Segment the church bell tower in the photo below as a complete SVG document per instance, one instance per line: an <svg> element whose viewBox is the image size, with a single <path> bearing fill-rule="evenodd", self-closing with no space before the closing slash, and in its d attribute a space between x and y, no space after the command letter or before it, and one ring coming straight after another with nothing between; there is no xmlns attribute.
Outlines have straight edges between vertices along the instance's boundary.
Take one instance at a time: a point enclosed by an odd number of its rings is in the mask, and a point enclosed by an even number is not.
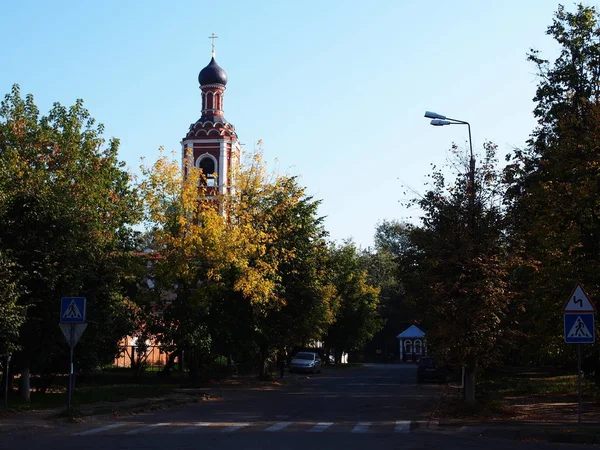
<svg viewBox="0 0 600 450"><path fill-rule="evenodd" d="M182 141L182 162L188 155L192 160L193 164L202 170L207 179L208 192L214 194L225 194L230 192L233 169L239 164L241 148L234 126L225 119L223 109L223 102L227 81L227 73L216 63L214 41L218 37L212 33L212 57L208 65L201 70L198 77L201 93L202 103L201 116L196 122L191 124L189 130Z"/></svg>

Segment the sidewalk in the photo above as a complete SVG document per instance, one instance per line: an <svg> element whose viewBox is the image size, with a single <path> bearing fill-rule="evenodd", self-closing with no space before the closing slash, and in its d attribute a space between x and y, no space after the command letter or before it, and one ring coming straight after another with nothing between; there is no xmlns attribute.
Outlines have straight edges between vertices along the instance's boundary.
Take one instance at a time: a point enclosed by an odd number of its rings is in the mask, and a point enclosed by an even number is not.
<svg viewBox="0 0 600 450"><path fill-rule="evenodd" d="M439 420L438 425L440 432L448 432L487 438L504 439L524 441L540 441L558 443L589 444L600 444L600 424L582 424L579 431L576 423L571 422L557 423L538 423L507 421L486 422L476 423L471 421L467 422L462 422L458 420Z"/></svg>
<svg viewBox="0 0 600 450"><path fill-rule="evenodd" d="M81 405L74 407L74 417L66 417L65 408L60 408L11 412L0 412L0 435L23 429L28 429L32 431L54 428L68 422L92 422L104 419L168 408L178 406L182 406L198 402L214 400L213 396L205 393L206 389L182 389L160 397L152 398L134 398L118 402L99 402Z"/></svg>
<svg viewBox="0 0 600 450"><path fill-rule="evenodd" d="M0 410L0 435L19 430L27 429L32 431L55 428L67 422L92 422L150 411L182 406L205 401L219 401L222 393L239 389L250 390L262 390L279 389L286 386L295 384L298 380L294 377L288 377L271 381L259 381L255 375L244 375L213 382L209 382L199 388L181 388L159 397L131 398L123 401L115 402L104 401L74 406L75 413L73 418L65 416L65 407L50 409L5 412Z"/></svg>
<svg viewBox="0 0 600 450"><path fill-rule="evenodd" d="M458 398L459 388L455 385L448 385L445 393L440 400L440 410L435 412L440 431L490 438L510 439L524 441L540 441L562 443L591 444L600 444L600 404L590 399L583 400L582 426L577 426L578 409L577 396L573 394L528 394L508 396L504 398L504 406L495 413L488 416L475 414L472 416L459 414L453 418L451 410L443 411L443 404L450 400Z"/></svg>

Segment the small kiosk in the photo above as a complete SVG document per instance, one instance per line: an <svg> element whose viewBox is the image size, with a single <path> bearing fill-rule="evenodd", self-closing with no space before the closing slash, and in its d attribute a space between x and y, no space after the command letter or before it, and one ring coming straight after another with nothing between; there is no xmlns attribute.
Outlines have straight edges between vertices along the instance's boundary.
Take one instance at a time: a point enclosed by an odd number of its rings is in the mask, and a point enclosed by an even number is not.
<svg viewBox="0 0 600 450"><path fill-rule="evenodd" d="M422 356L427 355L427 350L425 338L425 333L416 326L412 325L407 329L398 335L396 336L399 341L399 353L401 362L410 362L417 361Z"/></svg>

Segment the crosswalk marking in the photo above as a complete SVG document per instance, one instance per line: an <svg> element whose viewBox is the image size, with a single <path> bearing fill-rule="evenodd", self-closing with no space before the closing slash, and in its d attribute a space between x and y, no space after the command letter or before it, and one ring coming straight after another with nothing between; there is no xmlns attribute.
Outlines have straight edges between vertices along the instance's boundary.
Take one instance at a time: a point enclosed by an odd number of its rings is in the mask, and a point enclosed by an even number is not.
<svg viewBox="0 0 600 450"><path fill-rule="evenodd" d="M149 433L160 427L168 427L166 432L174 434L210 432L233 433L246 428L256 432L269 432L288 431L321 433L325 432L378 433L409 433L415 430L425 431L429 430L433 432L443 430L437 421L419 421L397 420L395 421L368 421L350 423L346 421L338 422L285 421L281 422L231 422L227 421L201 422L171 422L159 423L119 422L74 433L74 436L96 435L102 433L108 433L117 428L116 434L131 435L136 435L144 433ZM472 434L481 434L485 427L473 426L464 426L454 430L459 433Z"/></svg>
<svg viewBox="0 0 600 450"><path fill-rule="evenodd" d="M247 423L239 423L237 424L233 424L221 430L221 432L225 433L229 433L234 432L242 428L247 427L251 424Z"/></svg>
<svg viewBox="0 0 600 450"><path fill-rule="evenodd" d="M172 430L172 434L177 434L188 433L202 427L206 427L211 426L211 423L205 422L198 422L193 425L184 427L183 428L179 428L173 431Z"/></svg>
<svg viewBox="0 0 600 450"><path fill-rule="evenodd" d="M148 431L152 430L153 428L167 426L171 425L171 423L159 423L155 424L152 424L147 426L134 429L124 433L124 434L129 435L139 434Z"/></svg>
<svg viewBox="0 0 600 450"><path fill-rule="evenodd" d="M307 431L312 432L323 432L334 424L333 422L320 422L315 425L310 429Z"/></svg>
<svg viewBox="0 0 600 450"><path fill-rule="evenodd" d="M265 429L265 431L272 432L280 431L281 430L287 427L293 423L294 422L279 422Z"/></svg>
<svg viewBox="0 0 600 450"><path fill-rule="evenodd" d="M363 433L368 432L369 429L372 424L372 422L360 422L356 425L355 425L351 431L353 433Z"/></svg>
<svg viewBox="0 0 600 450"><path fill-rule="evenodd" d="M86 431L73 434L75 436L81 436L94 434L99 433L113 429L121 427L125 425L125 423L117 423L109 425L103 427L91 429Z"/></svg>
<svg viewBox="0 0 600 450"><path fill-rule="evenodd" d="M395 425L394 432L399 433L406 433L410 432L410 427L411 423L410 421L406 421L398 420Z"/></svg>

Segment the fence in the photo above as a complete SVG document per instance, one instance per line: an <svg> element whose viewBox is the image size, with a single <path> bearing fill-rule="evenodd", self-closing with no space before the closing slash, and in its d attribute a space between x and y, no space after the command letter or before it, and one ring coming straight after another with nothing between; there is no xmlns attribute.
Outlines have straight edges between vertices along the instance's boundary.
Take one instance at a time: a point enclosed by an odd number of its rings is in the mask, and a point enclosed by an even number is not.
<svg viewBox="0 0 600 450"><path fill-rule="evenodd" d="M168 360L169 354L163 350L161 346L148 346L144 354L140 354L140 349L136 346L133 345L123 346L123 349L119 355L114 359L114 366L118 368L128 368L132 367L132 361L136 362L141 361L146 367L155 368L160 368L164 367Z"/></svg>

